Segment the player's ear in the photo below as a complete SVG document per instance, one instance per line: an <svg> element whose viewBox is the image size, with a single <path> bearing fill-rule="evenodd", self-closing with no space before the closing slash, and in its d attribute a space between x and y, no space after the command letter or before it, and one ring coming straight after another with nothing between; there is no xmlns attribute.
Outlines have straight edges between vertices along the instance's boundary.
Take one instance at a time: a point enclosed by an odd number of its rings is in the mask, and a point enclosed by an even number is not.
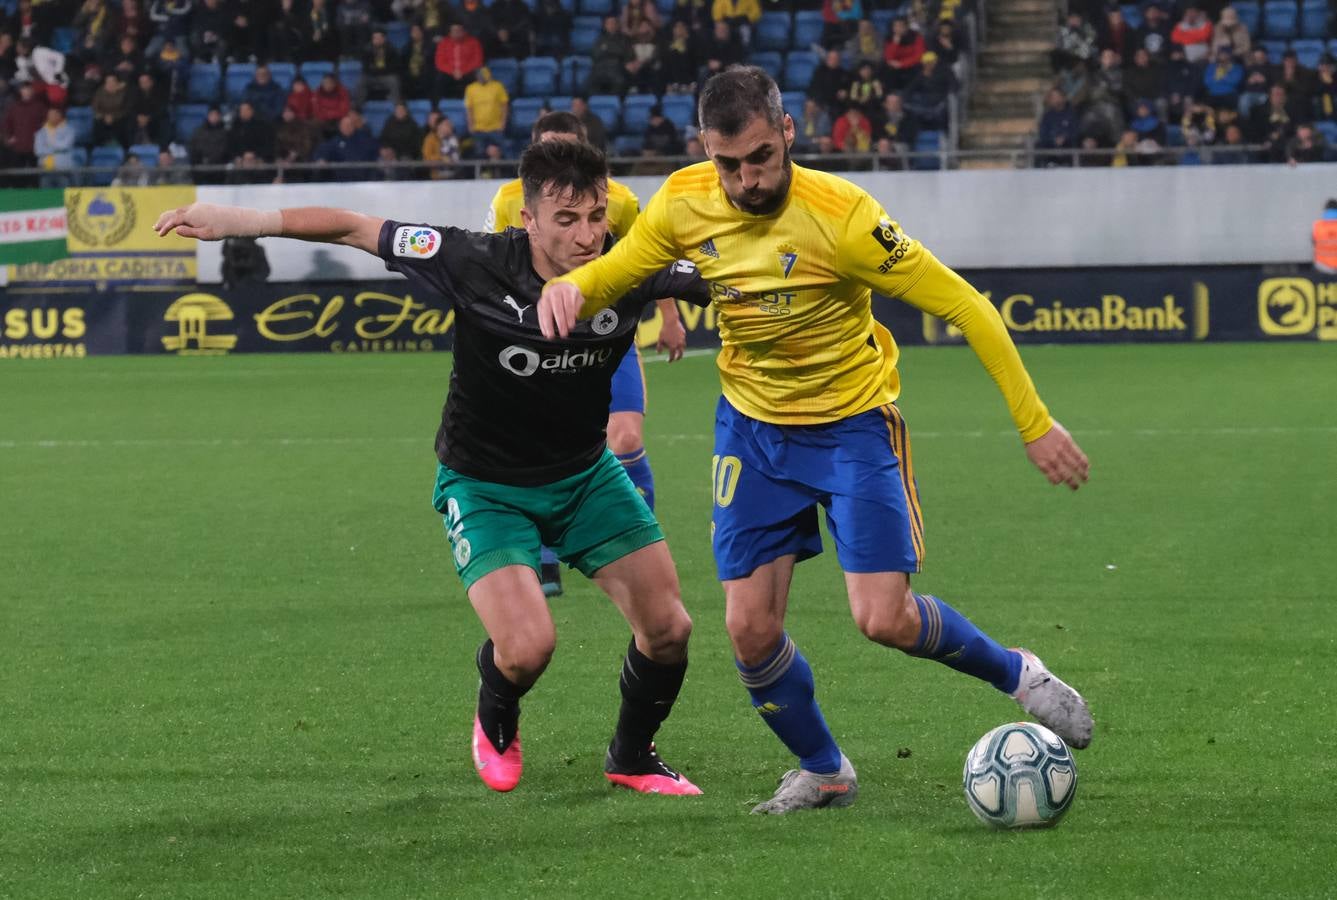
<svg viewBox="0 0 1337 900"><path fill-rule="evenodd" d="M783 118L782 127L782 131L787 148L792 148L796 133L794 121L788 113L785 113Z"/></svg>
<svg viewBox="0 0 1337 900"><path fill-rule="evenodd" d="M527 231L532 233L533 229L532 227L535 222L535 218L527 207L522 206L520 212L522 227Z"/></svg>

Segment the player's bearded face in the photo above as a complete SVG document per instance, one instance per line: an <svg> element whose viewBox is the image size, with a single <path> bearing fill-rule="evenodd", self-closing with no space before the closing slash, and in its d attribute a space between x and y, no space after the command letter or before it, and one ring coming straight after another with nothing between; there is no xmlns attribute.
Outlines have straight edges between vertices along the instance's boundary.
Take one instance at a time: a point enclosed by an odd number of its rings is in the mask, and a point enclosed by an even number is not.
<svg viewBox="0 0 1337 900"><path fill-rule="evenodd" d="M731 202L741 211L755 215L765 215L776 211L784 204L792 178L792 164L789 149L794 137L794 126L791 118L785 114L781 128L773 127L763 115L758 115L738 134L726 137L714 129L703 133L705 148L715 165L725 191Z"/></svg>
<svg viewBox="0 0 1337 900"><path fill-rule="evenodd" d="M571 190L544 190L532 210L527 207L522 210L522 219L529 234L536 269L541 276L552 277L564 274L596 258L601 254L607 230L607 190L602 184L596 192L575 195Z"/></svg>

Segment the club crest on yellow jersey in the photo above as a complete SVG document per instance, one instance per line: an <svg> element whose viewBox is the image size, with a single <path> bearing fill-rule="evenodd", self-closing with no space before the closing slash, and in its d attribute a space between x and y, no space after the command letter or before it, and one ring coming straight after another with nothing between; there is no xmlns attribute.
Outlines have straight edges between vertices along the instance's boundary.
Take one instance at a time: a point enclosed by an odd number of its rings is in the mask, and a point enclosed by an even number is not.
<svg viewBox="0 0 1337 900"><path fill-rule="evenodd" d="M791 244L787 243L782 243L777 248L777 254L779 258L783 276L787 278L790 274L798 257L798 249Z"/></svg>

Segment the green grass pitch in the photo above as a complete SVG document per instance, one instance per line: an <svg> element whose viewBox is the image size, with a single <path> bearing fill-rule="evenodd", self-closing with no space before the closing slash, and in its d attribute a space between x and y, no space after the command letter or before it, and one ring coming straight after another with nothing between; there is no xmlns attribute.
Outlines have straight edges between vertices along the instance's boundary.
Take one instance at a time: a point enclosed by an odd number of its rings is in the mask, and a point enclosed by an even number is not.
<svg viewBox="0 0 1337 900"><path fill-rule="evenodd" d="M1098 724L1092 748L1078 755L1079 791L1069 817L1052 832L991 833L971 817L959 790L963 755L978 736L1020 712L997 692L942 667L872 646L854 629L831 551L798 569L788 625L814 666L828 720L860 772L861 798L852 809L765 819L746 814L792 762L751 709L733 670L709 548L709 460L717 381L710 357L648 366L652 402L647 431L662 515L696 627L688 683L659 744L706 792L702 798L652 798L610 788L601 777L602 753L612 728L626 627L611 606L574 572L553 608L560 632L556 661L524 704L525 777L512 795L491 795L476 778L467 753L481 631L453 574L440 521L431 509L432 441L450 363L448 356L113 358L8 366L0 375L0 890L2 897L1018 897L1330 897L1337 893L1332 853L1337 552L1337 347L1288 345L1026 347L1024 355L1045 399L1092 456L1092 483L1076 495L1047 485L1028 465L996 391L967 349L912 349L903 355L904 401L926 515L928 558L916 585L945 597L1005 643L1029 645L1088 696Z"/></svg>

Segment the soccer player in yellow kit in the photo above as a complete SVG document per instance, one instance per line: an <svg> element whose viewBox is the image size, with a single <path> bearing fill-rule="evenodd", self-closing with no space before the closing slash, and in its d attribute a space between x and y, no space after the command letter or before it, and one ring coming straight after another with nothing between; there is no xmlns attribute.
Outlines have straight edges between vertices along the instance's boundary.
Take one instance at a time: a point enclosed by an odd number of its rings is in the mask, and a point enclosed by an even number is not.
<svg viewBox="0 0 1337 900"><path fill-rule="evenodd" d="M634 342L614 373L607 429L608 445L651 510L655 507L654 479L644 445L643 426L646 403L645 381L639 348ZM492 201L487 217L485 231L501 233L509 227L524 228L520 212L524 202L522 181L517 179L501 185ZM614 237L626 236L639 213L639 200L628 187L609 177L607 181L607 223ZM557 111L544 114L535 121L531 133L532 141L555 140L587 141L586 131L579 118L569 112ZM675 302L671 297L657 300L663 323L656 349L668 352L670 363L679 360L685 351L686 337ZM545 596L558 596L562 591L558 561L553 551L545 546L542 550L541 579Z"/></svg>
<svg viewBox="0 0 1337 900"><path fill-rule="evenodd" d="M793 565L821 551L816 506L824 506L856 623L869 640L927 658L991 683L1076 748L1088 746L1094 724L1084 699L1027 650L1005 649L941 599L910 590L923 556L923 529L906 426L894 404L899 392L898 350L889 332L870 315L872 288L957 325L1001 390L1032 462L1053 482L1075 489L1088 478L1087 457L1043 405L997 312L978 292L895 224L868 193L841 178L795 166L788 157L795 130L771 78L757 67L736 67L713 77L702 90L698 117L709 160L671 175L631 231L609 254L548 283L537 310L544 335L566 334L578 318L590 316L668 260L688 257L710 283L719 321L722 396L717 407L714 468L713 550L726 597L726 624L742 680L762 718L800 761L758 813L850 804L858 793L854 768L835 742L814 697L813 671L783 627Z"/></svg>

